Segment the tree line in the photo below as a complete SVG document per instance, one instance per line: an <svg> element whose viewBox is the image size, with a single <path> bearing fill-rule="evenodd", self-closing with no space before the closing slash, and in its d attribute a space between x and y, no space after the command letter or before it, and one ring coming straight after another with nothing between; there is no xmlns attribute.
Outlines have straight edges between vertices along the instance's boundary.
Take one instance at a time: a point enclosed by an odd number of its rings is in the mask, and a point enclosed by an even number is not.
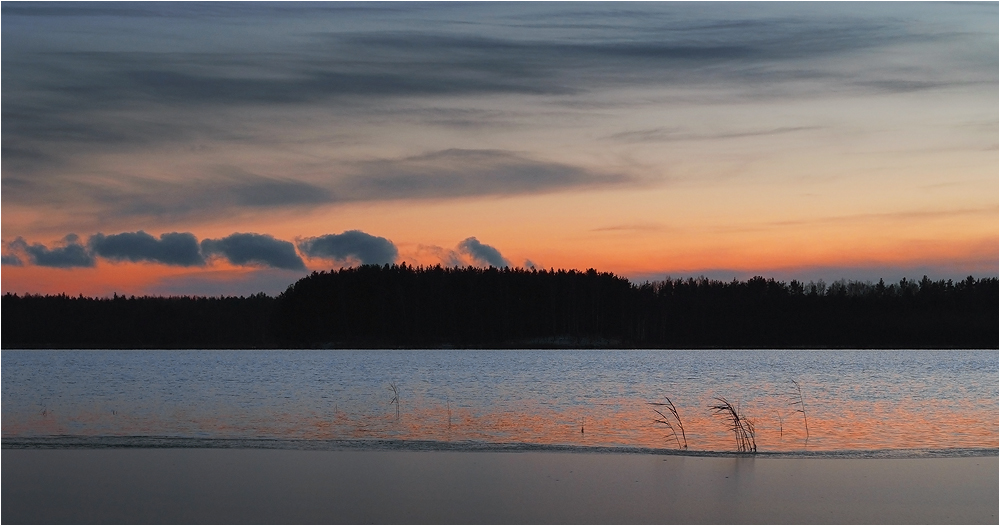
<svg viewBox="0 0 1000 526"><path fill-rule="evenodd" d="M675 279L635 284L622 277L599 271L474 268L417 267L404 265L362 266L312 274L294 283L276 298L261 294L245 297L128 297L98 298L4 294L3 299L3 348L679 348L998 348L998 278L967 278L961 281L904 280L889 284L852 281L789 283L764 278L724 281L701 278Z"/></svg>

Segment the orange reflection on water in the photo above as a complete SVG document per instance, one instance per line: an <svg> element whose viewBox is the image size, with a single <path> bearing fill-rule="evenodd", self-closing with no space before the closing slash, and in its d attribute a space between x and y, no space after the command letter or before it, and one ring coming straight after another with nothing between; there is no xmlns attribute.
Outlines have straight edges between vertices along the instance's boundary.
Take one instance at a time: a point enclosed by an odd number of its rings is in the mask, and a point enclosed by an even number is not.
<svg viewBox="0 0 1000 526"><path fill-rule="evenodd" d="M626 446L678 449L684 442L678 425L676 438L666 426L653 422L657 415L645 400L616 400L559 410L545 403L521 404L517 410L458 407L416 399L402 404L398 418L394 408L371 412L341 410L335 407L327 412L308 410L252 413L241 410L203 412L177 408L166 414L153 413L131 414L94 407L68 414L57 412L22 415L3 414L3 436L63 435L116 436L180 436L218 438L335 439L384 439L452 442L467 441L595 446ZM807 410L806 419L779 397L744 405L741 409L755 424L758 451L998 448L998 407L994 400L940 405L912 402L855 402L851 405L814 403ZM690 451L730 451L736 448L729 421L712 414L705 400L678 407Z"/></svg>

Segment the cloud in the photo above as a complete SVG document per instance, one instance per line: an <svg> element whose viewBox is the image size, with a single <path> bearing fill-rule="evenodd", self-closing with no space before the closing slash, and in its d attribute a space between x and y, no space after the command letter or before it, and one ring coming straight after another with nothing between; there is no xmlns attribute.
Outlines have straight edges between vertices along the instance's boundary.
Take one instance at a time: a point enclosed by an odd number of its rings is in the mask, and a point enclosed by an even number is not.
<svg viewBox="0 0 1000 526"><path fill-rule="evenodd" d="M499 250L492 246L482 243L475 237L469 237L462 241L453 249L444 248L436 245L418 245L416 251L412 256L419 260L425 261L430 258L437 258L442 266L449 267L480 266L492 266L498 268L508 267L512 266L511 262L503 256ZM525 259L523 268L539 267L538 263Z"/></svg>
<svg viewBox="0 0 1000 526"><path fill-rule="evenodd" d="M98 233L90 237L87 245L83 245L75 234L66 235L60 247L50 249L38 243L29 245L21 236L7 244L8 253L3 255L3 265L18 266L23 264L22 253L34 265L65 268L94 266L97 256L113 261L146 262L183 267L205 267L213 257L221 257L233 265L262 267L300 272L306 268L293 243L277 239L269 235L252 233L235 233L219 239L204 239L199 242L193 233L163 233L158 238L140 230L109 235ZM398 249L391 240L356 230L298 239L298 248L304 256L341 262L379 265L395 263L399 258ZM476 237L468 237L451 250L433 245L417 245L418 258L423 259L428 254L438 259L443 266L490 265L500 268L511 265L495 247L481 243ZM525 267L535 266L533 262L525 260Z"/></svg>
<svg viewBox="0 0 1000 526"><path fill-rule="evenodd" d="M671 128L661 127L657 128L622 132L613 134L605 137L612 140L629 143L658 142L714 140L725 139L733 139L777 135L821 129L817 126L798 126L794 127L779 127L764 129L707 133L697 133L685 131L678 128Z"/></svg>
<svg viewBox="0 0 1000 526"><path fill-rule="evenodd" d="M459 252L470 256L474 261L491 266L499 268L510 266L509 262L501 255L500 251L493 247L482 243L474 237L470 237L459 243L458 248Z"/></svg>
<svg viewBox="0 0 1000 526"><path fill-rule="evenodd" d="M449 149L405 158L362 162L356 165L357 172L338 185L338 193L348 199L361 200L431 198L482 195L506 195L539 192L578 187L615 185L635 182L632 178L619 174L604 174L567 164L536 160L517 153L503 150Z"/></svg>
<svg viewBox="0 0 1000 526"><path fill-rule="evenodd" d="M637 182L627 175L550 160L533 143L501 149L444 149L454 145L505 144L512 123L534 131L553 124L583 129L588 112L582 104L649 105L645 92L706 93L722 104L752 94L784 102L815 94L906 92L985 82L984 90L996 84L995 30L965 23L971 17L986 19L996 6L979 9L984 15L962 15L944 4L894 9L875 6L704 6L675 3L631 5L325 5L118 5L3 4L4 98L2 117L5 202L78 206L93 217L219 217L245 208L300 207L355 201L519 194ZM350 153L374 151L399 139L401 118L409 125L462 127L476 140L433 143L433 133L420 138L427 154L365 161L345 158L336 144L320 150L312 146L335 133L351 146ZM212 173L212 168L258 148L281 160L281 177L244 173ZM742 131L722 136L685 136L663 128L618 133L612 140L625 143L741 137L788 132L796 128ZM121 166L151 166L144 153L163 157L199 147L210 153L183 156L185 173L135 176ZM487 135L504 128L503 142Z"/></svg>
<svg viewBox="0 0 1000 526"><path fill-rule="evenodd" d="M305 264L295 251L293 243L276 239L269 235L249 233L235 233L224 238L202 240L201 248L204 255L221 255L234 265L252 265L293 270L305 270Z"/></svg>
<svg viewBox="0 0 1000 526"><path fill-rule="evenodd" d="M358 230L352 230L337 234L330 234L317 237L306 238L297 244L302 253L311 258L319 258L343 261L354 259L363 264L386 264L395 262L398 256L398 251L394 244L386 238L374 236Z"/></svg>
<svg viewBox="0 0 1000 526"><path fill-rule="evenodd" d="M639 232L647 232L668 231L672 229L660 223L654 222L642 222L640 223L620 224L601 227L591 229L592 232L630 232L634 233Z"/></svg>
<svg viewBox="0 0 1000 526"><path fill-rule="evenodd" d="M441 265L445 267L457 267L467 265L466 258L461 254L455 250L451 249L447 249L436 245L427 245L419 244L416 251L416 255L420 260L427 253L439 260Z"/></svg>
<svg viewBox="0 0 1000 526"><path fill-rule="evenodd" d="M37 243L29 245L19 236L10 246L15 249L19 249L26 253L33 264L39 266L58 268L91 267L95 266L95 259L85 246L79 243L79 237L74 234L69 234L62 239L62 246L50 249L44 245Z"/></svg>
<svg viewBox="0 0 1000 526"><path fill-rule="evenodd" d="M571 96L639 86L770 86L812 78L835 84L901 92L938 87L946 79L995 81L995 68L985 77L966 62L924 60L918 69L888 63L846 72L823 59L845 57L876 61L876 51L915 44L954 45L983 39L974 31L947 31L950 25L914 24L898 10L828 6L801 8L762 6L728 9L678 4L648 4L640 8L508 5L489 7L471 5L358 8L349 5L240 8L195 5L120 7L25 4L3 8L5 88L3 116L4 144L41 160L64 151L67 144L119 149L126 144L148 144L177 139L198 140L239 129L251 134L237 110L252 106L309 106L345 109L381 107L388 101L479 96ZM903 10L911 18L933 20L952 8L924 7ZM204 113L223 119L216 125L186 122L187 110ZM995 64L995 46L964 46L968 53L982 53L981 62ZM218 108L237 109L229 115Z"/></svg>
<svg viewBox="0 0 1000 526"><path fill-rule="evenodd" d="M319 186L299 181L257 178L232 184L227 190L234 198L234 204L241 206L256 207L274 207L294 205L329 203L334 199L328 190Z"/></svg>
<svg viewBox="0 0 1000 526"><path fill-rule="evenodd" d="M3 177L4 193L23 203L40 201L51 204L60 200L70 203L87 201L100 208L102 217L180 219L221 217L250 209L302 208L353 202L443 198L489 195L516 195L581 188L612 187L639 183L639 179L621 174L599 172L568 164L534 159L518 153L502 150L447 149L414 156L342 163L323 176L309 175L316 182L287 177L271 177L249 172L233 166L215 166L210 173L196 177L168 180L122 175L84 181L47 185L31 178Z"/></svg>
<svg viewBox="0 0 1000 526"><path fill-rule="evenodd" d="M12 254L3 254L0 258L0 263L4 266L23 266L23 263L19 256Z"/></svg>
<svg viewBox="0 0 1000 526"><path fill-rule="evenodd" d="M105 236L101 233L91 236L88 243L93 253L110 260L135 262L146 261L178 266L198 266L206 264L199 250L198 242L193 234L176 232L161 234L159 240L141 230L133 233L124 233Z"/></svg>
<svg viewBox="0 0 1000 526"><path fill-rule="evenodd" d="M610 4L290 4L41 4L3 3L3 204L35 208L36 213L89 218L90 224L67 224L62 230L104 231L124 218L165 219L192 229L199 219L225 218L277 208L292 210L362 201L500 196L639 185L638 170L655 178L681 172L655 150L656 141L732 139L767 135L777 145L782 138L809 140L796 119L741 125L737 114L730 130L677 130L664 115L691 110L724 111L750 99L780 105L795 114L803 103L882 108L888 94L914 92L913 107L967 107L935 129L941 134L966 114L991 114L971 105L995 96L997 78L996 5L758 4L725 6L678 3ZM855 137L863 112L845 112L826 124ZM987 130L978 141L996 143Z"/></svg>
<svg viewBox="0 0 1000 526"><path fill-rule="evenodd" d="M169 218L212 217L231 215L234 210L291 207L307 207L335 201L329 189L317 185L292 179L261 176L231 167L215 168L212 174L192 179L180 178L172 181L154 180L138 177L118 176L115 185L97 182L74 185L76 199L83 197L100 206L105 216L122 217L148 217Z"/></svg>

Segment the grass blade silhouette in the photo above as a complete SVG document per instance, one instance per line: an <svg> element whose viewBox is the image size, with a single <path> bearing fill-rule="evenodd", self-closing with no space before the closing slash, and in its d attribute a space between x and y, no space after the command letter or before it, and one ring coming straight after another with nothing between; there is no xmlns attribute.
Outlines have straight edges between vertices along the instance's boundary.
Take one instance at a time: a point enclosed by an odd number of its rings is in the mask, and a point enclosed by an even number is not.
<svg viewBox="0 0 1000 526"><path fill-rule="evenodd" d="M739 452L756 452L757 448L755 440L755 426L753 421L740 412L739 408L733 406L725 397L715 397L717 403L708 407L717 415L723 417L729 422L730 429L734 434L737 450Z"/></svg>
<svg viewBox="0 0 1000 526"><path fill-rule="evenodd" d="M676 440L679 449L688 449L685 430L677 409L669 397L665 397L667 403L651 402L648 405L666 407L668 411L676 422L677 426L681 433L679 438L674 426L666 415L658 409L652 409L660 418L653 421L664 425L671 431L671 436ZM680 440L683 439L683 444Z"/></svg>
<svg viewBox="0 0 1000 526"><path fill-rule="evenodd" d="M795 391L789 405L799 407L794 411L801 413L803 417L805 428L806 437L805 439L808 443L809 433L808 422L801 388L799 383L795 380L791 380L795 388Z"/></svg>
<svg viewBox="0 0 1000 526"><path fill-rule="evenodd" d="M400 413L399 404L400 400L399 397L399 393L397 387L394 383L390 383L389 390L395 395L389 403L389 405L395 404L396 408L396 419L398 420L400 417Z"/></svg>

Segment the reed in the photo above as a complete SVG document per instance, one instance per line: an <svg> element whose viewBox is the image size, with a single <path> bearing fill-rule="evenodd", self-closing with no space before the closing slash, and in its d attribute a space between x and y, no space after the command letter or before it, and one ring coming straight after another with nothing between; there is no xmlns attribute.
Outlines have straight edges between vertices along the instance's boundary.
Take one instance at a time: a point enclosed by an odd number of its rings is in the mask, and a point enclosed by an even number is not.
<svg viewBox="0 0 1000 526"><path fill-rule="evenodd" d="M730 423L730 429L734 434L738 452L756 452L757 448L755 440L755 426L753 420L749 419L740 411L738 406L733 406L728 400L723 397L718 397L714 399L718 403L708 406L715 414L724 418Z"/></svg>
<svg viewBox="0 0 1000 526"><path fill-rule="evenodd" d="M396 408L396 419L398 420L400 417L400 413L399 402L400 404L399 393L397 387L394 383L390 383L389 389L394 395L392 399L389 403L389 405L395 404Z"/></svg>
<svg viewBox="0 0 1000 526"><path fill-rule="evenodd" d="M795 388L789 401L789 405L798 408L794 411L802 414L804 422L806 437L805 439L808 443L809 433L808 422L801 388L799 383L792 379L791 381Z"/></svg>
<svg viewBox="0 0 1000 526"><path fill-rule="evenodd" d="M686 439L686 435L683 424L675 405L668 397L665 397L667 403L654 402L650 402L649 405L665 407L676 423L677 426L676 430L668 417L664 413L657 409L652 409L660 418L654 420L654 423L659 423L665 425L670 431L672 436L677 443L679 449L687 449L688 445ZM680 429L680 438L677 434L677 429Z"/></svg>

